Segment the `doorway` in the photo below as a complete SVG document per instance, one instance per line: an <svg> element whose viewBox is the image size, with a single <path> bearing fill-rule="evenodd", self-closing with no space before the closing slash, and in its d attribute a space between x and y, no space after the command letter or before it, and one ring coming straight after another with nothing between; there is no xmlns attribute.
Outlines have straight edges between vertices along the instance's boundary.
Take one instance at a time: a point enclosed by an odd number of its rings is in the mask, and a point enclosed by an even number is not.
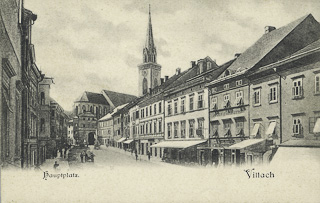
<svg viewBox="0 0 320 203"><path fill-rule="evenodd" d="M212 152L212 162L213 166L217 167L219 163L219 151L216 149L215 148Z"/></svg>
<svg viewBox="0 0 320 203"><path fill-rule="evenodd" d="M94 137L94 132L92 132L88 134L88 144L90 145L94 145L95 138Z"/></svg>

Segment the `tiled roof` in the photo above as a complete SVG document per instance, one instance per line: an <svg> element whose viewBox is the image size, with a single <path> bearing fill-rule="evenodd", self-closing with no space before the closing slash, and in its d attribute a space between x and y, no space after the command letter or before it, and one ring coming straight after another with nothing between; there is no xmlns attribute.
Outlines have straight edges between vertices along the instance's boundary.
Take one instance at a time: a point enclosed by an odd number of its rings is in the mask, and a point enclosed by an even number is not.
<svg viewBox="0 0 320 203"><path fill-rule="evenodd" d="M310 51L317 48L320 48L320 37L318 40L310 44L302 49L301 49L293 54L292 55L292 56L301 54L302 53Z"/></svg>
<svg viewBox="0 0 320 203"><path fill-rule="evenodd" d="M137 98L136 96L122 93L115 92L107 90L103 90L103 91L108 97L111 101L115 107L128 103L132 101Z"/></svg>
<svg viewBox="0 0 320 203"><path fill-rule="evenodd" d="M80 98L75 101L80 102L87 102L96 104L109 105L109 104L105 98L102 94L98 93L89 92L85 91Z"/></svg>
<svg viewBox="0 0 320 203"><path fill-rule="evenodd" d="M235 62L227 70L236 70L239 68L245 68L250 69L256 67L263 66L277 61L290 55L309 44L315 41L319 38L320 34L320 27L319 23L315 20L311 14L309 14L289 24L278 29L276 29L268 33L266 33L257 41L243 53L239 56Z"/></svg>
<svg viewBox="0 0 320 203"><path fill-rule="evenodd" d="M99 104L108 105L108 103L104 96L103 95L98 93L86 92L88 100L90 103L94 103Z"/></svg>

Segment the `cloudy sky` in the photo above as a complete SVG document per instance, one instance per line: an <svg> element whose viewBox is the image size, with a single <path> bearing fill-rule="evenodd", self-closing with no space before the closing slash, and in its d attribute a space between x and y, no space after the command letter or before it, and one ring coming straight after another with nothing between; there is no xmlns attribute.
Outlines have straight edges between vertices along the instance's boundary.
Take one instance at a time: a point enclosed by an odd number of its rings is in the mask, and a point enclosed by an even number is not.
<svg viewBox="0 0 320 203"><path fill-rule="evenodd" d="M162 77L174 74L176 68L187 69L191 61L209 56L217 61L219 65L233 58L235 53L241 53L258 39L264 32L264 26L271 25L278 28L307 14L312 13L316 20L320 21L320 2L316 0L303 1L263 0L232 1L224 0L177 0L173 1L165 0L158 1L144 0L59 0L52 1L33 0L25 0L25 7L37 14L38 18L33 27L33 34L32 39L36 49L37 65L46 75L54 78L55 85L52 86L51 96L60 103L65 110L71 110L73 101L85 91L100 92L105 89L137 95L138 91L138 70L137 65L142 62L142 49L145 42L148 18L148 4L151 4L153 32L158 55L158 63L162 65Z"/></svg>

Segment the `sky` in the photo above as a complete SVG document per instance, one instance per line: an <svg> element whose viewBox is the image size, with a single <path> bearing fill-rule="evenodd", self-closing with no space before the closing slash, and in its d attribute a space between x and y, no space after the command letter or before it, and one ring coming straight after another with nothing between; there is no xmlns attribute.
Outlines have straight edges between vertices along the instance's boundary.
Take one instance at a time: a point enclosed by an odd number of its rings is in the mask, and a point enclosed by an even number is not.
<svg viewBox="0 0 320 203"><path fill-rule="evenodd" d="M233 58L235 53L242 53L264 34L264 26L270 26L281 27L303 16L311 13L320 22L320 1L316 0L295 1L273 0L248 0L244 1L218 0L158 0L57 0L53 1L33 0L25 0L25 7L37 14L38 18L32 28L32 42L35 46L36 58L37 65L46 76L54 78L54 83L51 87L51 96L66 110L72 110L73 102L82 95L85 90L98 93L105 89L129 94L138 95L138 65L142 63L142 52L146 38L148 18L148 8L151 3L151 10L154 40L158 56L157 62L162 66L162 77L173 75L178 67L184 70L190 67L190 61L195 61L210 55L220 65Z"/></svg>

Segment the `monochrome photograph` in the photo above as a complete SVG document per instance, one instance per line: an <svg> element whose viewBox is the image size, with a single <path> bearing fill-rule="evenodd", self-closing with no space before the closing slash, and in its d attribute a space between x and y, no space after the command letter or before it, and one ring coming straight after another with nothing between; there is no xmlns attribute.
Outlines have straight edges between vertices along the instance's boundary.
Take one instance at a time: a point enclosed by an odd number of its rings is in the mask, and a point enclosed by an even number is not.
<svg viewBox="0 0 320 203"><path fill-rule="evenodd" d="M199 0L125 0L121 1L109 0L0 0L0 58L1 62L0 81L0 181L1 185L0 202L49 202L135 202L139 203L222 202L319 202L320 197L320 3L316 0L245 0L241 1Z"/></svg>

